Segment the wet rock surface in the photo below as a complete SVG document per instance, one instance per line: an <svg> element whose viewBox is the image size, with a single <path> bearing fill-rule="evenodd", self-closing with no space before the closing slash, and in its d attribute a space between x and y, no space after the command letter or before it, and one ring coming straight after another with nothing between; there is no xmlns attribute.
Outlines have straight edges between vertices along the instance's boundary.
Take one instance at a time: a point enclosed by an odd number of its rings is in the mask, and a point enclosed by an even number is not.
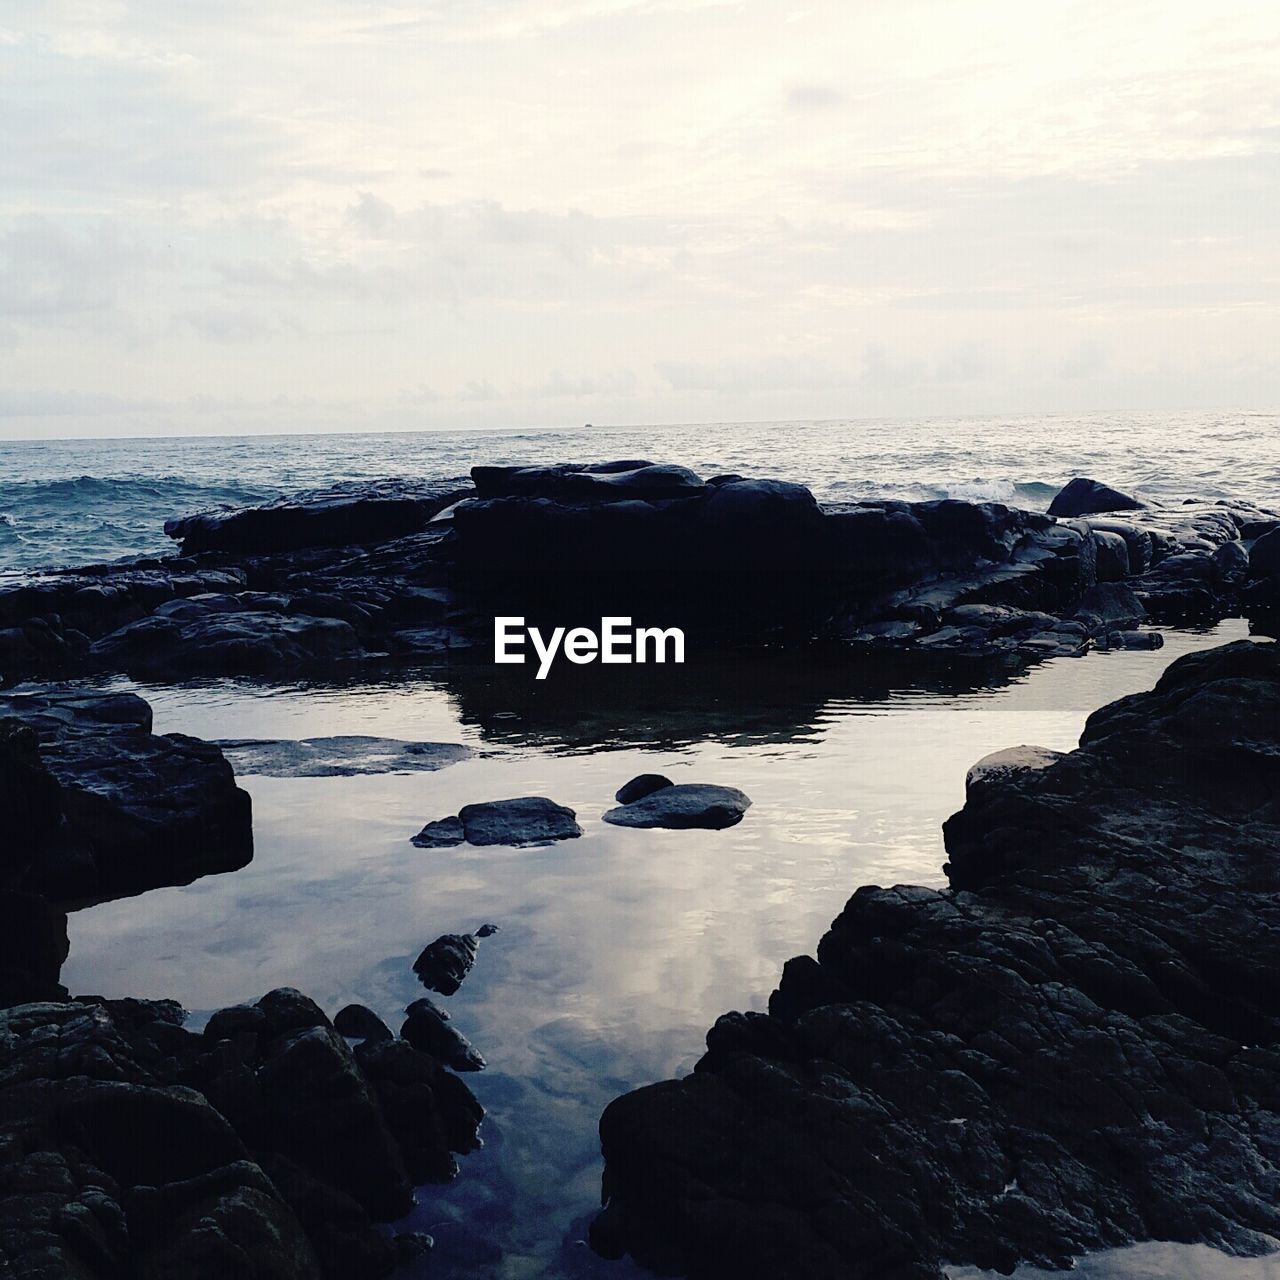
<svg viewBox="0 0 1280 1280"><path fill-rule="evenodd" d="M150 706L136 695L95 693L77 689L52 689L41 692L0 694L0 716L24 725L34 739L40 763L26 762L29 795L43 807L43 816L22 816L7 875L10 884L63 904L135 893L152 887L187 883L203 874L238 869L253 856L249 796L236 786L231 766L215 745L182 734L153 735ZM58 819L52 817L50 779L56 784Z"/></svg>
<svg viewBox="0 0 1280 1280"><path fill-rule="evenodd" d="M414 972L425 987L444 995L454 995L474 965L478 949L478 941L475 935L448 934L437 938L421 952L414 964Z"/></svg>
<svg viewBox="0 0 1280 1280"><path fill-rule="evenodd" d="M260 740L252 739L218 740L213 743L230 759L239 774L277 777L333 777L403 772L434 771L472 756L471 749L462 744L415 742L361 735L342 735L301 740Z"/></svg>
<svg viewBox="0 0 1280 1280"><path fill-rule="evenodd" d="M0 1271L59 1280L122 1280L126 1277L215 1277L235 1280L375 1280L396 1267L398 1248L374 1223L398 1218L411 1206L413 1182L448 1179L457 1171L453 1155L475 1149L482 1110L462 1081L404 1040L367 1041L353 1052L313 1003L286 988L253 1005L216 1015L202 1036L185 1029L185 1012L172 1001L81 999L20 1005L0 1012L0 1194L3 1198Z"/></svg>
<svg viewBox="0 0 1280 1280"><path fill-rule="evenodd" d="M1275 645L1242 642L1180 659L1150 692L1123 699L1091 715L1078 749L1062 757L1019 749L1018 758L980 762L964 808L945 824L950 888L858 889L812 956L789 960L766 1013L726 1014L707 1035L708 1052L690 1077L644 1088L614 1101L602 1117L607 1207L592 1231L597 1250L702 1278L938 1277L943 1261L1008 1271L1020 1261L1057 1269L1085 1250L1149 1239L1205 1242L1232 1254L1266 1253L1280 1232L1274 1156L1280 1148L1280 861L1280 774L1280 659Z"/></svg>
<svg viewBox="0 0 1280 1280"><path fill-rule="evenodd" d="M0 589L0 677L95 670L174 680L197 674L284 678L400 664L460 665L491 660L494 615L524 615L534 625L597 625L603 615L631 616L637 625L682 626L699 646L826 640L860 648L954 658L995 657L1014 665L1133 643L1119 638L1151 622L1211 621L1245 609L1274 616L1280 599L1272 542L1278 518L1246 503L1199 502L1145 506L1095 480L1072 480L1047 516L994 503L880 501L822 508L801 484L724 474L704 480L683 467L626 459L610 464L475 468L470 487L393 480L347 485L260 508L202 513L170 524L183 555L41 575ZM1121 625L1101 626L1084 598L1100 584L1124 586L1139 606Z"/></svg>
<svg viewBox="0 0 1280 1280"><path fill-rule="evenodd" d="M605 812L601 818L612 825L647 828L660 827L676 829L700 828L718 830L740 823L752 801L739 789L713 784L668 784Z"/></svg>
<svg viewBox="0 0 1280 1280"><path fill-rule="evenodd" d="M411 841L421 848L444 847L465 842L477 846L530 847L578 837L583 835L574 811L545 797L529 796L467 805L455 816L430 822Z"/></svg>

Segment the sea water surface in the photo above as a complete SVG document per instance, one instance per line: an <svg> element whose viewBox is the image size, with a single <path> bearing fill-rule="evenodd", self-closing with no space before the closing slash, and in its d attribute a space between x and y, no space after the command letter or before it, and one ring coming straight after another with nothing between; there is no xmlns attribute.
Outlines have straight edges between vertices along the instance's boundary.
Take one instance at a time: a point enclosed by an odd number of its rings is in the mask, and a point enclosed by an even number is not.
<svg viewBox="0 0 1280 1280"><path fill-rule="evenodd" d="M0 442L0 573L171 551L163 520L222 505L240 506L336 482L384 477L462 478L477 463L537 463L635 458L681 463L706 476L734 472L807 483L822 501L852 501L873 497L993 499L1042 511L1063 483L1081 473L1154 499L1242 497L1268 505L1280 499L1280 415L1260 413L1126 414L1071 416L707 424L652 427L591 427L536 431L433 431L392 433Z"/></svg>
<svg viewBox="0 0 1280 1280"><path fill-rule="evenodd" d="M965 770L983 754L1022 742L1069 750L1095 707L1151 685L1177 655L1246 635L1244 623L1166 632L1165 649L1060 659L1000 680L947 669L926 678L865 661L725 659L698 669L575 669L541 687L499 671L429 671L340 683L274 684L229 680L147 685L115 679L153 703L156 730L225 738L367 734L472 745L475 757L435 773L300 779L241 777L254 802L255 858L246 869L75 913L64 980L74 992L176 997L199 1023L215 1008L293 984L333 1011L351 1000L368 1004L395 1028L421 990L410 967L421 948L440 934L497 924L460 992L444 1003L490 1065L468 1080L488 1110L482 1151L465 1158L454 1186L424 1188L406 1228L431 1231L438 1248L419 1274L447 1280L637 1277L634 1265L597 1260L583 1242L600 1193L599 1113L619 1092L690 1070L718 1014L763 1007L788 957L811 951L850 894L861 884L943 883L941 822L963 803ZM1150 497L1244 496L1269 505L1280 495L1276 417L1126 417L989 422L770 424L665 429L0 444L0 565L14 571L165 549L162 519L218 503L238 504L347 479L385 475L462 476L472 463L636 457L806 481L829 502L876 495L991 497L1040 509L1071 475L1087 473ZM467 802L538 793L575 808L585 835L547 848L417 850L409 837ZM743 788L755 802L741 825L722 832L633 831L599 821L623 781L647 771ZM1275 1262L1230 1260L1212 1251L1154 1245L1093 1256L1081 1271L1099 1280L1132 1275L1208 1280L1277 1280Z"/></svg>

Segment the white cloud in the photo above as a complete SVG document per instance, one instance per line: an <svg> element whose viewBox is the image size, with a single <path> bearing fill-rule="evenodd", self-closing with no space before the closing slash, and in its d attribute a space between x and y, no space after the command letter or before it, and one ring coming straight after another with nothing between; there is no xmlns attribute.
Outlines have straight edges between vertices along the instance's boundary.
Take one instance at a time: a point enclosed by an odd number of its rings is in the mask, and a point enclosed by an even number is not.
<svg viewBox="0 0 1280 1280"><path fill-rule="evenodd" d="M59 423L90 431L146 392L172 425L245 427L281 425L519 424L574 419L588 403L594 420L724 418L1065 408L1068 395L1087 405L1254 402L1280 397L1280 236L1272 213L1280 196L1280 11L1272 3L1065 3L817 2L794 12L765 0L481 0L469 6L334 0L261 6L238 0L210 9L159 1L51 0L7 21L0 95L0 376L8 407L49 405L50 387L70 395Z"/></svg>

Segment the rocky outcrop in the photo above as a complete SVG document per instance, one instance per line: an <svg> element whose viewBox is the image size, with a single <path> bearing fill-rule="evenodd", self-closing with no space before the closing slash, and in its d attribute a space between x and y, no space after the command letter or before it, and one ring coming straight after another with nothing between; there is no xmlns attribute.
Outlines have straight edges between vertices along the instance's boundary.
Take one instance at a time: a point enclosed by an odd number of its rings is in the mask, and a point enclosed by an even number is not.
<svg viewBox="0 0 1280 1280"><path fill-rule="evenodd" d="M338 484L327 490L310 491L254 508L209 511L166 522L165 533L181 543L183 555L202 552L291 551L304 548L337 547L384 542L420 531L435 515L462 495L458 482L429 483L398 480Z"/></svg>
<svg viewBox="0 0 1280 1280"><path fill-rule="evenodd" d="M601 1119L607 1205L591 1236L597 1249L703 1279L936 1278L944 1261L1007 1271L1020 1261L1060 1269L1083 1251L1147 1239L1198 1241L1241 1255L1273 1250L1280 1227L1274 1155L1280 1147L1280 866L1274 853L1280 841L1280 649L1243 641L1173 663L1153 691L1123 699L1090 717L1078 749L1061 758L1035 751L983 763L971 779L966 806L945 825L950 888L858 889L812 957L789 960L766 1013L728 1014L716 1023L694 1075L639 1090L615 1101Z"/></svg>
<svg viewBox="0 0 1280 1280"><path fill-rule="evenodd" d="M124 671L152 678L229 674L277 678L321 674L359 664L427 664L455 668L492 658L494 616L524 616L531 627L597 625L604 616L632 617L635 626L682 627L696 648L831 641L863 649L1022 664L1099 647L1133 646L1132 632L1149 622L1211 621L1248 608L1274 610L1274 575L1250 567L1250 548L1276 529L1276 516L1243 503L1140 503L1095 481L1073 480L1047 515L994 503L874 501L822 508L802 484L724 474L704 479L683 467L627 459L610 464L474 468L472 487L400 481L354 484L253 509L204 513L171 524L184 556L56 573L0 589L0 678L33 672ZM1098 586L1124 586L1142 606L1121 628L1100 629L1085 602Z"/></svg>
<svg viewBox="0 0 1280 1280"><path fill-rule="evenodd" d="M43 692L0 695L0 716L21 722L37 741L41 765L34 775L44 788L44 769L57 786L60 820L43 819L33 836L30 817L22 820L26 836L9 847L20 864L9 863L9 883L63 905L130 894L161 885L185 884L202 875L240 868L252 857L250 797L236 786L231 767L216 746L182 734L153 735L150 706L136 695L92 693L77 689L53 689Z"/></svg>
<svg viewBox="0 0 1280 1280"><path fill-rule="evenodd" d="M202 1036L184 1028L185 1013L172 1001L82 999L22 1005L0 1012L0 1191L4 1199L0 1272L59 1280L123 1280L127 1276L239 1280L374 1280L394 1270L398 1248L374 1223L398 1218L411 1206L413 1182L446 1180L457 1171L452 1154L473 1150L482 1111L462 1081L404 1040L367 1041L353 1052L319 1009L297 992L283 990L213 1018Z"/></svg>
<svg viewBox="0 0 1280 1280"><path fill-rule="evenodd" d="M713 784L669 784L648 791L605 812L602 817L606 823L624 827L687 829L696 828L720 830L740 823L752 801L741 791L735 788Z"/></svg>

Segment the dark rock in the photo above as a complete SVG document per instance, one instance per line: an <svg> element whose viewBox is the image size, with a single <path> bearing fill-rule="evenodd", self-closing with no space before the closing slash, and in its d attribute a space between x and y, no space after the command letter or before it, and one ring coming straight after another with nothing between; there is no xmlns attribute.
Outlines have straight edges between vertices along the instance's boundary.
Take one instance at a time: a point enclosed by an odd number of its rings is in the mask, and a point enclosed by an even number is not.
<svg viewBox="0 0 1280 1280"><path fill-rule="evenodd" d="M614 825L636 827L697 828L722 829L739 823L752 802L743 792L734 788L710 784L681 784L668 786L603 813L603 820Z"/></svg>
<svg viewBox="0 0 1280 1280"><path fill-rule="evenodd" d="M500 931L500 926L490 923L484 923L475 932L476 937L482 939L494 935Z"/></svg>
<svg viewBox="0 0 1280 1280"><path fill-rule="evenodd" d="M434 1058L443 1065L457 1071L480 1071L486 1066L485 1061L466 1038L456 1031L429 1001L418 1001L410 1006L409 1014L401 1029L401 1037L416 1049Z"/></svg>
<svg viewBox="0 0 1280 1280"><path fill-rule="evenodd" d="M0 1010L0 1272L62 1280L135 1276L185 1280L375 1280L394 1268L397 1250L373 1222L400 1216L411 1201L407 1169L422 1179L456 1169L451 1153L475 1150L482 1110L461 1080L404 1041L367 1041L355 1056L331 1028L319 1025L248 1036L239 1046L217 1035L193 1036L182 1029L185 1012L171 1001L82 999L76 1002L41 1003ZM289 1023L315 1007L293 992L276 992L254 1006L220 1012L210 1021L229 1027L248 1012L256 1033L268 1025L263 1003Z"/></svg>
<svg viewBox="0 0 1280 1280"><path fill-rule="evenodd" d="M43 1001L66 1000L66 989L59 982L61 966L68 954L67 917L36 895L0 890L0 1007Z"/></svg>
<svg viewBox="0 0 1280 1280"><path fill-rule="evenodd" d="M468 935L443 935L427 946L420 954L414 964L414 972L425 987L445 995L454 995L473 966L477 952L476 936Z"/></svg>
<svg viewBox="0 0 1280 1280"><path fill-rule="evenodd" d="M411 842L419 847L426 848L449 847L463 843L466 838L461 818L456 815L447 818L433 821L426 824L418 834L411 838Z"/></svg>
<svg viewBox="0 0 1280 1280"><path fill-rule="evenodd" d="M654 774L642 774L633 778L622 786L614 795L619 805L626 805L662 789L673 785L669 779L662 775Z"/></svg>
<svg viewBox="0 0 1280 1280"><path fill-rule="evenodd" d="M303 740L219 740L215 743L230 759L239 774L278 777L325 777L424 771L434 771L472 756L471 749L462 744L413 742L359 735L344 735Z"/></svg>
<svg viewBox="0 0 1280 1280"><path fill-rule="evenodd" d="M369 1040L387 1040L393 1038L393 1034L384 1022L371 1009L359 1004L350 1004L341 1009L333 1018L333 1027L337 1032L348 1039Z"/></svg>
<svg viewBox="0 0 1280 1280"><path fill-rule="evenodd" d="M430 1234L423 1232L397 1233L393 1240L398 1266L411 1266L430 1253L434 1247L434 1239Z"/></svg>
<svg viewBox="0 0 1280 1280"><path fill-rule="evenodd" d="M188 618L146 617L100 639L90 648L90 660L96 665L140 675L168 677L204 674L276 675L304 670L355 656L360 650L358 635L350 623L332 618L283 615L275 612L249 611L230 613L215 611Z"/></svg>
<svg viewBox="0 0 1280 1280"><path fill-rule="evenodd" d="M315 1002L295 988L284 987L271 990L255 1003L264 1016L263 1035L269 1041L289 1032L315 1028L328 1028L332 1026L327 1016Z"/></svg>
<svg viewBox="0 0 1280 1280"><path fill-rule="evenodd" d="M253 856L249 795L236 787L231 767L215 746L181 734L153 735L149 705L133 694L103 694L69 689L0 696L0 714L19 719L35 732L45 768L59 786L63 823L43 838L21 884L59 904L123 895L162 885L184 884L204 874L240 868Z"/></svg>
<svg viewBox="0 0 1280 1280"><path fill-rule="evenodd" d="M1097 578L1099 583L1106 583L1122 581L1130 575L1129 550L1127 542L1120 534L1095 528L1091 535L1097 544Z"/></svg>
<svg viewBox="0 0 1280 1280"><path fill-rule="evenodd" d="M229 1007L215 1012L206 1023L203 1034L209 1040L215 1042L246 1034L256 1036L267 1029L267 1015L259 1005L239 1005Z"/></svg>
<svg viewBox="0 0 1280 1280"><path fill-rule="evenodd" d="M4 832L3 852L0 856L0 885L12 885L20 882L39 851L55 833L61 819L61 799L59 783L41 759L36 729L24 719L10 716L0 719L0 816Z"/></svg>
<svg viewBox="0 0 1280 1280"><path fill-rule="evenodd" d="M611 1256L630 1251L643 1265L709 1280L808 1280L938 1276L944 1262L1009 1272L1020 1263L1061 1270L1083 1251L1151 1239L1206 1243L1235 1255L1269 1251L1280 1228L1271 1156L1280 1141L1280 988L1280 873L1273 853L1280 838L1280 649L1244 642L1179 659L1151 692L1123 699L1091 716L1076 752L980 762L963 809L945 824L950 888L859 888L812 957L789 961L767 1018L741 1014L717 1022L694 1075L639 1090L613 1102L601 1118L607 1208L591 1240Z"/></svg>
<svg viewBox="0 0 1280 1280"><path fill-rule="evenodd" d="M542 844L581 836L582 832L573 810L540 795L466 805L459 813L467 843L480 846L496 845L523 846Z"/></svg>
<svg viewBox="0 0 1280 1280"><path fill-rule="evenodd" d="M1145 505L1131 496L1092 479L1079 477L1070 481L1053 499L1048 510L1049 515L1057 517L1075 517L1114 511L1139 510Z"/></svg>
<svg viewBox="0 0 1280 1280"><path fill-rule="evenodd" d="M378 481L344 485L281 499L261 507L207 512L166 522L165 533L181 542L183 555L209 551L257 551L278 552L313 547L333 547L383 542L421 530L436 513L462 496L457 484L440 485L403 481Z"/></svg>

